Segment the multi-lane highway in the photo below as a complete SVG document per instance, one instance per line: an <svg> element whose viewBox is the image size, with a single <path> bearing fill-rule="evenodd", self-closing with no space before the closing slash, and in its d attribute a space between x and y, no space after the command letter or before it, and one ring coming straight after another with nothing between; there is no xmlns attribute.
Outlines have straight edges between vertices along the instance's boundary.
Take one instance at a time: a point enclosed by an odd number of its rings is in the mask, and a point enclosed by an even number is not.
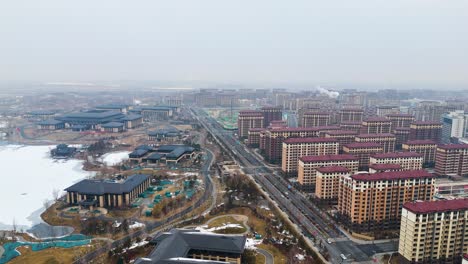
<svg viewBox="0 0 468 264"><path fill-rule="evenodd" d="M278 175L277 171L266 166L264 162L238 141L232 132L226 131L216 120L209 116L203 111L193 107L192 112L195 117L225 150L229 152L239 164L243 167L244 171L252 176L255 180L278 206L287 214L292 222L296 224L306 237L315 237L326 250L330 254L330 263L339 263L343 261L342 256L346 256L347 261L372 261L372 256L377 253L396 251L397 245L393 242L388 242L373 244L359 244L349 239L343 234L339 230L332 219L325 213L320 210L303 195L292 187L288 181Z"/></svg>

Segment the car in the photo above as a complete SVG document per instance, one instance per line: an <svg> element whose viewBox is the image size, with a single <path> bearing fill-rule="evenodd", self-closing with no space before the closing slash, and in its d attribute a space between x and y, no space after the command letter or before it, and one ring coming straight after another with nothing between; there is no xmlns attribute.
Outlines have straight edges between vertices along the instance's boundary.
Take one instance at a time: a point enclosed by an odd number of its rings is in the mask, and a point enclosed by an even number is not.
<svg viewBox="0 0 468 264"><path fill-rule="evenodd" d="M347 258L344 254L340 254L340 256L343 260L347 260Z"/></svg>
<svg viewBox="0 0 468 264"><path fill-rule="evenodd" d="M328 237L327 242L328 244L332 244L332 240L329 238Z"/></svg>

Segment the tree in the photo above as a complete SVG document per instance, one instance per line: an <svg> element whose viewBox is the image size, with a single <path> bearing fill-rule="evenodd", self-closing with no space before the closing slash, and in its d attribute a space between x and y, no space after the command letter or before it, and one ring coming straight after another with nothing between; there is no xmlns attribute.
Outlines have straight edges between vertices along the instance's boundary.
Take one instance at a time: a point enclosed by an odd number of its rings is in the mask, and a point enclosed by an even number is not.
<svg viewBox="0 0 468 264"><path fill-rule="evenodd" d="M124 219L121 225L123 230L127 235L129 231L129 224L127 219Z"/></svg>
<svg viewBox="0 0 468 264"><path fill-rule="evenodd" d="M55 202L57 202L59 198L60 192L60 190L56 188L55 187L52 191L52 195L54 199Z"/></svg>
<svg viewBox="0 0 468 264"><path fill-rule="evenodd" d="M244 264L252 264L256 263L256 255L255 251L250 249L246 249L241 256L241 263Z"/></svg>

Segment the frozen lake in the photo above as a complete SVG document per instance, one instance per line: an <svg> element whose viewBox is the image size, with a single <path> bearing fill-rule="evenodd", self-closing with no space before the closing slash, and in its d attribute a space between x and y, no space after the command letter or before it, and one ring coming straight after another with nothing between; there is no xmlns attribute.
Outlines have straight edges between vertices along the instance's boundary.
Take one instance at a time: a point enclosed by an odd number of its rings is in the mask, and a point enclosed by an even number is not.
<svg viewBox="0 0 468 264"><path fill-rule="evenodd" d="M81 169L82 161L78 160L54 160L49 157L49 150L55 146L32 146L0 145L0 161L2 172L0 175L0 230L11 229L14 221L19 229L25 229L41 222L40 215L44 210L44 200L53 200L53 194L54 189L60 190L62 194L64 189L74 183L92 174Z"/></svg>

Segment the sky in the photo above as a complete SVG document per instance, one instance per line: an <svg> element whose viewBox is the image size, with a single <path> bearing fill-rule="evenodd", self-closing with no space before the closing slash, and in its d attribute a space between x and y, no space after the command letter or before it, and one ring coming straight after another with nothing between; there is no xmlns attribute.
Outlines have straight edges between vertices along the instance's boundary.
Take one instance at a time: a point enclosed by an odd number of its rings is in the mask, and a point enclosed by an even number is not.
<svg viewBox="0 0 468 264"><path fill-rule="evenodd" d="M288 1L266 0L147 0L124 1L114 0L86 0L74 1L52 0L3 0L0 9L0 81L87 82L91 81L146 80L159 80L192 82L205 81L228 83L258 83L281 84L293 83L324 84L438 85L468 88L468 1L464 0L339 0L294 0Z"/></svg>

